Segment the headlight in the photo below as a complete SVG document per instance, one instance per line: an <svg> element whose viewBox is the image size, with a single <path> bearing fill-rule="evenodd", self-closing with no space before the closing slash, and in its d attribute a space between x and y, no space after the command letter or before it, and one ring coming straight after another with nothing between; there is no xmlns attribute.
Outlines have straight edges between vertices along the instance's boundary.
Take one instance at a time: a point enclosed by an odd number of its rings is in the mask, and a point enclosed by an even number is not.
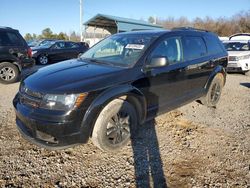
<svg viewBox="0 0 250 188"><path fill-rule="evenodd" d="M79 107L85 98L86 98L87 94L88 93L81 93L83 94L79 94L61 95L56 95L48 94L44 95L43 100L40 107L41 108L57 110L67 110L71 109L76 106L77 107Z"/></svg>
<svg viewBox="0 0 250 188"><path fill-rule="evenodd" d="M248 59L250 59L250 55L245 55L243 56L238 56L236 57L236 61Z"/></svg>
<svg viewBox="0 0 250 188"><path fill-rule="evenodd" d="M31 52L33 56L34 54L38 52L36 51L32 51L33 52Z"/></svg>

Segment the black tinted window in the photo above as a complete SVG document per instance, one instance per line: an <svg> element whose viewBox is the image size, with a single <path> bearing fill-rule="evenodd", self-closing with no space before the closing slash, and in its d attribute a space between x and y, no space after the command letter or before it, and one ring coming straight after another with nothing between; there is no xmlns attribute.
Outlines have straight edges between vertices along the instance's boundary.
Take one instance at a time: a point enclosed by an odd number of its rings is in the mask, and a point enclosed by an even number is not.
<svg viewBox="0 0 250 188"><path fill-rule="evenodd" d="M174 64L182 61L183 60L182 53L182 46L181 41L179 37L171 37L173 38L168 38L161 42L153 51L150 56L153 57L165 57L168 59L169 63L170 64Z"/></svg>
<svg viewBox="0 0 250 188"><path fill-rule="evenodd" d="M193 60L202 57L206 54L206 48L204 40L200 37L193 37L189 36L191 37L185 37L183 38L184 54L184 59L187 60Z"/></svg>
<svg viewBox="0 0 250 188"><path fill-rule="evenodd" d="M216 37L212 36L207 36L203 37L205 38L208 50L208 52L210 55L215 54L217 54L223 52L223 48L222 44L220 44L221 42Z"/></svg>
<svg viewBox="0 0 250 188"><path fill-rule="evenodd" d="M54 49L65 49L66 47L65 48L65 43L63 42L57 42L56 44L55 42Z"/></svg>
<svg viewBox="0 0 250 188"><path fill-rule="evenodd" d="M79 45L77 43L67 42L69 43L65 43L65 48L79 48Z"/></svg>
<svg viewBox="0 0 250 188"><path fill-rule="evenodd" d="M0 32L0 45L3 46L23 46L23 42L21 38L20 39L19 35L13 32Z"/></svg>

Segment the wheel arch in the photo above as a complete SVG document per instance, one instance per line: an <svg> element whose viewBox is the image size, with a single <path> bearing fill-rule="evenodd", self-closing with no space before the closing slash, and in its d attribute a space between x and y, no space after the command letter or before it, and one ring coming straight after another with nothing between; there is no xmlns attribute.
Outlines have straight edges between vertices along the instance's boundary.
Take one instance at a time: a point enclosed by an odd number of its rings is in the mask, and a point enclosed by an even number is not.
<svg viewBox="0 0 250 188"><path fill-rule="evenodd" d="M225 68L222 66L217 66L212 72L209 77L206 83L204 89L205 87L206 92L207 92L215 76L219 73L221 73L223 75L224 81L223 85L225 85L226 81L226 73L227 75Z"/></svg>
<svg viewBox="0 0 250 188"><path fill-rule="evenodd" d="M111 89L106 90L100 93L97 97L91 104L84 115L81 127L82 132L88 131L87 132L87 134L91 137L95 122L102 109L110 102L115 99L119 99L122 100L127 101L132 104L137 112L138 117L138 123L141 124L145 121L146 117L146 100L144 96L140 90L132 86L132 85L127 84L125 85L121 85Z"/></svg>
<svg viewBox="0 0 250 188"><path fill-rule="evenodd" d="M0 64L3 63L11 63L14 64L18 69L20 73L22 68L21 65L16 62L15 60L7 59L6 60L2 60L1 59Z"/></svg>

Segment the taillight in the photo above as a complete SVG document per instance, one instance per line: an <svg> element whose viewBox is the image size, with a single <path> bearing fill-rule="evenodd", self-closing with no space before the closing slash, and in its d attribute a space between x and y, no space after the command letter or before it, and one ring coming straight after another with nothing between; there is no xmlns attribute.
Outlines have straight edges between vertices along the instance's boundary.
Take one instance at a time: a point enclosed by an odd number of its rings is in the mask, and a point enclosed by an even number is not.
<svg viewBox="0 0 250 188"><path fill-rule="evenodd" d="M28 48L27 54L29 58L30 57L31 59L32 55L32 51L31 48Z"/></svg>

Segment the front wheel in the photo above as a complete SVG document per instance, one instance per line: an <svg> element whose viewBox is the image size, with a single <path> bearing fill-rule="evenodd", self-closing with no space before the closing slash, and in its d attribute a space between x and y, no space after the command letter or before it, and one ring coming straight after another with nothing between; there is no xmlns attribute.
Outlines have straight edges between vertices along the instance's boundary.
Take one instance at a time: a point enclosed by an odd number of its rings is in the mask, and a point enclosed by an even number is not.
<svg viewBox="0 0 250 188"><path fill-rule="evenodd" d="M20 72L19 71L17 67L13 64L8 62L2 62L4 63L0 63L0 82L4 84L8 84L13 83L17 81L18 81Z"/></svg>
<svg viewBox="0 0 250 188"><path fill-rule="evenodd" d="M224 85L224 78L222 74L220 73L216 75L213 80L205 97L204 97L200 99L201 103L209 107L216 107L216 106L219 101L221 95L222 89Z"/></svg>
<svg viewBox="0 0 250 188"><path fill-rule="evenodd" d="M99 115L96 121L93 131L92 136L92 140L94 144L99 148L104 151L112 152L117 150L121 148L126 145L130 139L131 133L137 126L137 117L135 109L131 104L125 101L119 99L115 99L105 106Z"/></svg>

